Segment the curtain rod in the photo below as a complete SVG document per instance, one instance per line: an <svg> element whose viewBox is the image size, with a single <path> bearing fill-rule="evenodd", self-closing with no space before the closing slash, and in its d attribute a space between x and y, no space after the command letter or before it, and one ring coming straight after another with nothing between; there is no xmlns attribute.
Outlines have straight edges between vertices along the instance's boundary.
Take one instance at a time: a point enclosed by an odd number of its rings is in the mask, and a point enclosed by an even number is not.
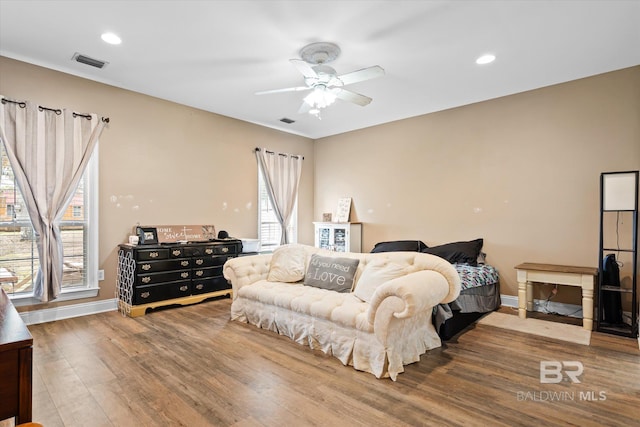
<svg viewBox="0 0 640 427"><path fill-rule="evenodd" d="M4 105L6 102L17 104L21 108L26 108L26 101L16 101L8 99L3 97L1 101ZM55 109L42 106L38 106L38 108L41 112L45 110L54 112L56 115L60 115L63 112L59 109ZM89 113L87 115L73 112L73 117L83 117L91 121L92 117ZM101 117L101 120L106 123L109 123L110 121L109 117Z"/></svg>
<svg viewBox="0 0 640 427"><path fill-rule="evenodd" d="M293 155L282 153L276 153L283 157L290 156L297 159L301 157L302 159L303 160L304 160L304 156ZM271 151L265 149L265 153L270 154L276 154L275 152ZM256 152L261 151L261 148L257 147L255 149Z"/></svg>

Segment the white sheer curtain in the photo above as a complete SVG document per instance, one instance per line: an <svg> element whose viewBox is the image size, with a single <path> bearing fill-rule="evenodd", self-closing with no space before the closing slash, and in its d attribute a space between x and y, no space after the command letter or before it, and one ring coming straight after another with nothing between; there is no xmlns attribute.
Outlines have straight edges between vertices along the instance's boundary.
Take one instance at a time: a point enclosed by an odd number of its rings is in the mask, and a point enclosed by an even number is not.
<svg viewBox="0 0 640 427"><path fill-rule="evenodd" d="M281 226L282 232L280 244L286 244L290 242L287 229L297 200L299 184L302 169L303 157L299 155L294 155L269 151L263 148L256 148L255 153L266 184L268 194L273 206L276 217Z"/></svg>
<svg viewBox="0 0 640 427"><path fill-rule="evenodd" d="M5 147L17 183L22 195L37 237L40 268L34 283L34 296L44 302L57 298L61 290L63 267L63 248L58 224L81 178L95 146L108 120L99 118L96 114L80 115L66 109L58 110L41 107L28 101L24 102L10 101L0 95L0 138Z"/></svg>

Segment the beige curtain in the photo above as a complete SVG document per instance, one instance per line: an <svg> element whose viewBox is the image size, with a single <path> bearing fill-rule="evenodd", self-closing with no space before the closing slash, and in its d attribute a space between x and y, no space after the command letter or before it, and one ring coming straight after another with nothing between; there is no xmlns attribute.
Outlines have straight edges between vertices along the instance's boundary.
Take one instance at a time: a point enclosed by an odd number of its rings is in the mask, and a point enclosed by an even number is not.
<svg viewBox="0 0 640 427"><path fill-rule="evenodd" d="M34 283L34 296L44 302L57 298L61 290L63 267L63 248L58 224L81 178L100 135L107 123L94 114L82 116L68 110L54 110L38 106L30 102L20 102L10 101L0 96L0 138L4 145L19 188L22 194L36 234L40 265L40 269Z"/></svg>
<svg viewBox="0 0 640 427"><path fill-rule="evenodd" d="M290 243L290 241L287 229L296 203L303 160L303 156L272 152L265 149L255 148L256 156L265 181L269 197L273 205L275 214L281 226L282 232L280 244L285 244Z"/></svg>

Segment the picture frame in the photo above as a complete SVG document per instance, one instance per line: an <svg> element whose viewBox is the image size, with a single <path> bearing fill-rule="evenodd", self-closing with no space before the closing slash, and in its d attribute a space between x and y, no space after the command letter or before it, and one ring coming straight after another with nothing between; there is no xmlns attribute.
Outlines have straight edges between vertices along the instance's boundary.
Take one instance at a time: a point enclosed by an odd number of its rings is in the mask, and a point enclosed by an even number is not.
<svg viewBox="0 0 640 427"><path fill-rule="evenodd" d="M154 244L158 244L158 238L157 229L153 227L137 227L136 231L139 238L139 245Z"/></svg>
<svg viewBox="0 0 640 427"><path fill-rule="evenodd" d="M351 204L352 198L348 197L338 199L338 204L335 218L335 222L342 223L349 222Z"/></svg>
<svg viewBox="0 0 640 427"><path fill-rule="evenodd" d="M332 220L332 213L323 213L322 216L322 221L325 222L331 222Z"/></svg>

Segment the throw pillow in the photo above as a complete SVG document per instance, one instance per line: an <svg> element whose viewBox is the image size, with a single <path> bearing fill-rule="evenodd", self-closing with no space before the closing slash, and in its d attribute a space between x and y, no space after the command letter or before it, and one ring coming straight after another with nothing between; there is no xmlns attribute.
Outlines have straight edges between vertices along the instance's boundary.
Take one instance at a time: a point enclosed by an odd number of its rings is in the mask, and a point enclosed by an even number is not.
<svg viewBox="0 0 640 427"><path fill-rule="evenodd" d="M317 254L313 254L309 263L306 274L304 278L304 285L311 286L343 293L349 293L353 285L353 281L359 261L358 259L321 256Z"/></svg>
<svg viewBox="0 0 640 427"><path fill-rule="evenodd" d="M277 282L283 282L287 283L298 282L304 278L305 270L305 265L306 255L304 250L298 245L283 245L274 250L272 255L269 272L267 278L268 281Z"/></svg>
<svg viewBox="0 0 640 427"><path fill-rule="evenodd" d="M419 240L397 240L399 241L380 242L375 244L374 248L371 251L371 253L385 252L396 251L414 251L419 252L427 248L427 245L423 242Z"/></svg>
<svg viewBox="0 0 640 427"><path fill-rule="evenodd" d="M481 238L471 241L467 241L455 242L433 247L425 248L422 252L439 256L451 263L461 263L468 264L472 266L477 266L477 260L483 245L483 239Z"/></svg>
<svg viewBox="0 0 640 427"><path fill-rule="evenodd" d="M363 301L370 303L373 295L377 287L388 281L402 276L406 274L406 270L405 267L395 263L391 263L384 260L374 260L366 265L357 283L354 291L354 295Z"/></svg>

